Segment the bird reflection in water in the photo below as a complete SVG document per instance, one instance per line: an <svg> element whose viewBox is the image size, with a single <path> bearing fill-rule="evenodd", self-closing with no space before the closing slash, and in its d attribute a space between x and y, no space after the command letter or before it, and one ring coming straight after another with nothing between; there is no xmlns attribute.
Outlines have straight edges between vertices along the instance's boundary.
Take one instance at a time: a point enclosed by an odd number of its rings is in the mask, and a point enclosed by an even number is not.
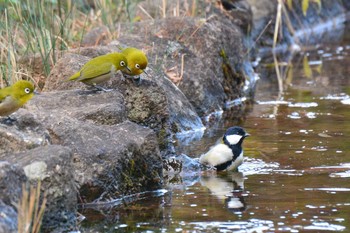
<svg viewBox="0 0 350 233"><path fill-rule="evenodd" d="M211 193L224 203L226 208L231 212L234 213L238 212L242 212L246 210L246 205L243 194L244 188L244 177L242 172L233 172L229 173L214 173L202 175L200 181L202 186L204 186L209 189Z"/></svg>

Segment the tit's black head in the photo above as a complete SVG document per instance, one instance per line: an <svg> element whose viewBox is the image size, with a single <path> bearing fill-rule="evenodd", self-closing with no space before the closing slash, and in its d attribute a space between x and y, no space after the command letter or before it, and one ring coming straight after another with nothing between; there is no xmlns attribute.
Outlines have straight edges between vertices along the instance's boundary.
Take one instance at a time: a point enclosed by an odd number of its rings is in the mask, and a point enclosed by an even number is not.
<svg viewBox="0 0 350 233"><path fill-rule="evenodd" d="M236 126L228 128L223 138L224 139L224 143L228 145L241 145L245 137L249 136L249 135L243 128Z"/></svg>

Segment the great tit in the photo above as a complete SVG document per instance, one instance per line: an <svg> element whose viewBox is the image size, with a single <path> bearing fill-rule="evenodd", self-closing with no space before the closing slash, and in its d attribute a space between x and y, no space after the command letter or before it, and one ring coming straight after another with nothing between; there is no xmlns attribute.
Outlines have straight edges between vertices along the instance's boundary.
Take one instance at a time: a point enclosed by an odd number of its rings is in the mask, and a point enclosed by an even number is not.
<svg viewBox="0 0 350 233"><path fill-rule="evenodd" d="M243 128L236 126L228 128L223 137L221 143L217 144L210 148L208 152L202 155L199 159L200 163L210 165L216 168L217 171L230 170L238 170L238 166L242 165L243 159L243 152L242 145L243 141L249 134L245 132Z"/></svg>

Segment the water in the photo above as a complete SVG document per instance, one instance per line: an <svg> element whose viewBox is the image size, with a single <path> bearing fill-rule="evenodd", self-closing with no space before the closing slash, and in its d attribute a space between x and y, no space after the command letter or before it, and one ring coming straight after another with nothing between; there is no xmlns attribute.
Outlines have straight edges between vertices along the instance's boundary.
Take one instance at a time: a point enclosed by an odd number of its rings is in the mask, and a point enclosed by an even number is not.
<svg viewBox="0 0 350 233"><path fill-rule="evenodd" d="M170 180L164 190L136 195L132 201L124 200L116 206L102 209L87 208L80 211L86 218L81 224L82 231L87 232L333 232L350 232L350 106L350 80L347 76L350 72L350 45L325 45L321 49L309 52L308 60L314 76L306 79L302 55L293 59L293 73L283 95L279 95L275 82L259 82L257 88L256 103L242 122L233 122L223 113L223 119L214 130L204 132L203 138L178 146L178 151L194 157L204 153L223 133L228 126L238 124L244 127L252 136L245 140L244 145L246 159L239 172L218 174L212 171L200 172L185 172L179 177ZM273 71L263 70L274 80Z"/></svg>

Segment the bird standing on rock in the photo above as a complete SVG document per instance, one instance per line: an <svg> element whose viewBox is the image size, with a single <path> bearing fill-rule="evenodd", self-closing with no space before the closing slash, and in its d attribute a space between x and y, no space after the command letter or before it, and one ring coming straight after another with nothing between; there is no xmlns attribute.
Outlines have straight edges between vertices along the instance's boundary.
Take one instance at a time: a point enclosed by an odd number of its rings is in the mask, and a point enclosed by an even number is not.
<svg viewBox="0 0 350 233"><path fill-rule="evenodd" d="M238 170L238 166L242 165L243 159L243 153L242 144L244 139L250 135L245 132L243 128L236 126L228 128L223 137L221 143L218 144L210 148L208 152L202 155L199 160L201 164L206 164L210 165L214 167L219 171L226 170Z"/></svg>
<svg viewBox="0 0 350 233"><path fill-rule="evenodd" d="M127 59L122 53L118 53L114 52L116 53L111 53L104 55L96 57L87 62L81 69L81 70L71 76L67 81L71 81L73 80L82 82L87 85L92 86L100 90L107 91L107 90L97 85L107 81L114 76L117 71L120 70L123 72L130 72L130 68L128 66Z"/></svg>
<svg viewBox="0 0 350 233"><path fill-rule="evenodd" d="M23 80L20 80L15 83L11 86L0 89L0 116L7 116L11 114L16 111L32 98L34 94L34 86L31 82Z"/></svg>

